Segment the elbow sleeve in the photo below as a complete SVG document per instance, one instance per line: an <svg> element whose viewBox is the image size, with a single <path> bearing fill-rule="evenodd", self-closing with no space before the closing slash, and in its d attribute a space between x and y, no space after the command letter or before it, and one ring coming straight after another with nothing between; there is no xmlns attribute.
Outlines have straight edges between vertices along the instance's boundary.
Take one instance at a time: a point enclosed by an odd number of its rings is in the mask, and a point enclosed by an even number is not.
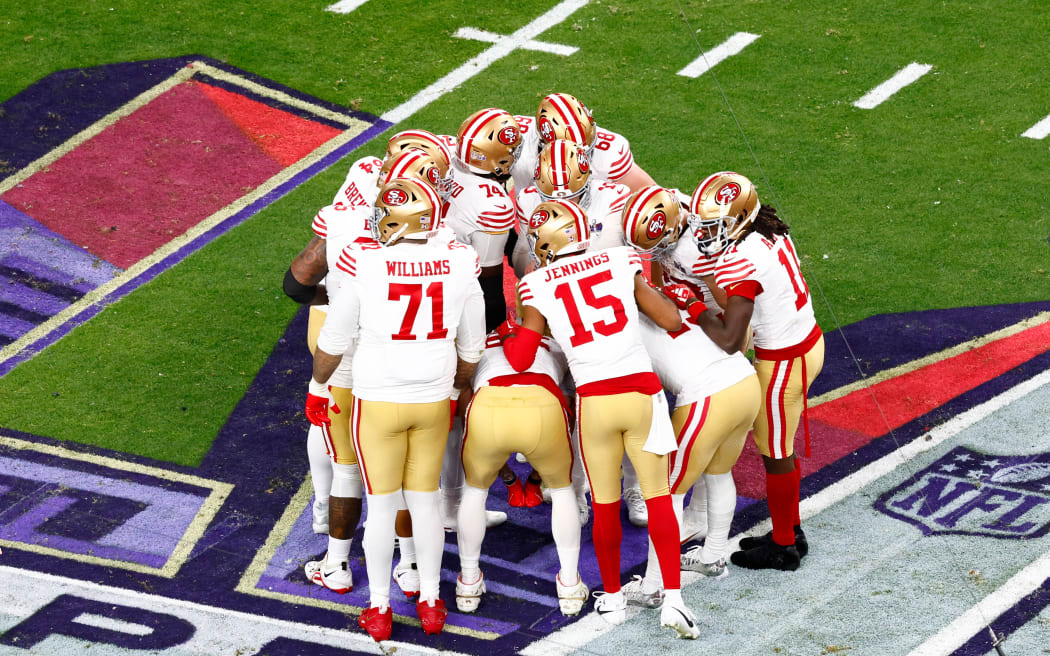
<svg viewBox="0 0 1050 656"><path fill-rule="evenodd" d="M515 371L522 372L528 369L534 362L536 353L541 341L542 334L525 327L520 327L516 333L504 341L503 347L505 356Z"/></svg>
<svg viewBox="0 0 1050 656"><path fill-rule="evenodd" d="M300 304L307 304L314 300L316 295L317 285L308 286L301 284L294 276L289 268L285 274L283 284L283 292L290 298Z"/></svg>

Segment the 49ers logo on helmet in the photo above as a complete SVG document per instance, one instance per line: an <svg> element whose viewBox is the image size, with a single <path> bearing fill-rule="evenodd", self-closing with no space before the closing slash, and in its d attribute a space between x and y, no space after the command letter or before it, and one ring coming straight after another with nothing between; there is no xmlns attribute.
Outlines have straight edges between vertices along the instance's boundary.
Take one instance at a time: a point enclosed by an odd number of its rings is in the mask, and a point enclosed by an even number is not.
<svg viewBox="0 0 1050 656"><path fill-rule="evenodd" d="M541 209L533 213L529 221L529 227L532 229L537 229L547 221L550 217L550 214L547 210Z"/></svg>
<svg viewBox="0 0 1050 656"><path fill-rule="evenodd" d="M546 142L553 141L555 137L554 133L554 129L550 121L544 116L539 119L538 128L542 139Z"/></svg>
<svg viewBox="0 0 1050 656"><path fill-rule="evenodd" d="M383 196L383 203L389 206L399 206L405 204L408 200L408 194L402 190L394 188L386 191Z"/></svg>
<svg viewBox="0 0 1050 656"><path fill-rule="evenodd" d="M720 204L729 204L738 197L741 191L740 185L734 182L730 182L721 187L716 193L716 202Z"/></svg>
<svg viewBox="0 0 1050 656"><path fill-rule="evenodd" d="M578 167L581 173L588 173L590 168L589 159L585 151L581 149L577 153L577 157Z"/></svg>
<svg viewBox="0 0 1050 656"><path fill-rule="evenodd" d="M434 185L438 185L439 181L439 175L438 171L435 167L431 167L426 170L426 175L429 181Z"/></svg>
<svg viewBox="0 0 1050 656"><path fill-rule="evenodd" d="M497 134L497 138L502 145L513 146L519 141L520 137L519 131L514 126L508 126L501 129Z"/></svg>
<svg viewBox="0 0 1050 656"><path fill-rule="evenodd" d="M656 239L662 236L666 227L666 217L663 211L657 211L653 215L648 224L646 230L646 236L651 239Z"/></svg>

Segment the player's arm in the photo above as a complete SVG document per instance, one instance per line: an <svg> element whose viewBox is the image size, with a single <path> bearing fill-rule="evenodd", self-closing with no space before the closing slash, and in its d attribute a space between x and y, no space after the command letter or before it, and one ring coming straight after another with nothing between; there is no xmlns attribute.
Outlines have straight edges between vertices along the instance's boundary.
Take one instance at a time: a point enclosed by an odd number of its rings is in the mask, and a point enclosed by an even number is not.
<svg viewBox="0 0 1050 656"><path fill-rule="evenodd" d="M453 384L453 398L458 397L459 391L468 387L484 351L486 338L485 323L486 307L481 285L478 280L471 280L471 288L462 312L456 334L457 366Z"/></svg>
<svg viewBox="0 0 1050 656"><path fill-rule="evenodd" d="M675 302L663 294L652 288L645 279L643 273L639 272L635 276L635 288L634 293L639 309L659 326L665 330L673 332L681 329L682 325L681 317Z"/></svg>
<svg viewBox="0 0 1050 656"><path fill-rule="evenodd" d="M318 285L328 271L326 256L326 240L315 235L304 248L293 260L284 277L283 288L286 295L300 304L322 304L327 302L327 298L324 288Z"/></svg>
<svg viewBox="0 0 1050 656"><path fill-rule="evenodd" d="M731 288L722 318L718 317L715 311L709 309L696 315L693 319L715 343L727 353L734 353L745 349L749 336L749 328L754 306L754 295L737 293ZM741 283L732 287L738 287Z"/></svg>
<svg viewBox="0 0 1050 656"><path fill-rule="evenodd" d="M311 383L325 384L339 365L345 352L350 349L356 335L360 310L360 303L355 279L351 279L341 286L339 294L333 299L319 335L313 362L313 379Z"/></svg>
<svg viewBox="0 0 1050 656"><path fill-rule="evenodd" d="M651 262L651 275L650 280L653 285L659 287L663 286L665 283L665 279L663 266L655 260Z"/></svg>
<svg viewBox="0 0 1050 656"><path fill-rule="evenodd" d="M628 186L632 193L644 187L657 184L651 176L635 162L628 171L622 176L616 179L615 182Z"/></svg>
<svg viewBox="0 0 1050 656"><path fill-rule="evenodd" d="M728 299L725 290L717 286L714 274L706 276L702 276L701 279L710 291L715 301L723 311L727 306Z"/></svg>
<svg viewBox="0 0 1050 656"><path fill-rule="evenodd" d="M546 318L535 307L525 304L522 325L518 326L512 325L502 334L504 354L515 371L521 372L525 371L532 365L541 342L543 333L547 327Z"/></svg>

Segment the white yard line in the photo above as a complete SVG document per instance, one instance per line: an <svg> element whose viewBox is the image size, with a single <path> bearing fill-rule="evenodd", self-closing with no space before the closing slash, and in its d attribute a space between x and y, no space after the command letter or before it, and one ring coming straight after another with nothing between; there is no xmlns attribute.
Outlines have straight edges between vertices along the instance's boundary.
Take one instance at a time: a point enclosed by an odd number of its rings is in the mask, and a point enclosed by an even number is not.
<svg viewBox="0 0 1050 656"><path fill-rule="evenodd" d="M932 69L932 65L920 64L913 62L886 81L876 87L852 104L860 109L873 109L905 87L913 83L926 74Z"/></svg>
<svg viewBox="0 0 1050 656"><path fill-rule="evenodd" d="M1050 576L1050 551L1046 551L1040 558L1017 573L995 591L970 608L935 635L910 652L909 656L937 656L950 654L967 642L974 634L974 629L979 628L986 633L985 625L1012 607L1021 599L1030 594Z"/></svg>
<svg viewBox="0 0 1050 656"><path fill-rule="evenodd" d="M935 447L997 411L1050 382L1050 369L961 414L847 477L802 501L800 505L801 518L806 519L816 515L917 456ZM975 606L952 625L964 643L972 635L973 627L983 623L978 619L974 619L971 613L984 612L986 616L995 616L1003 611L991 612L1000 607L1007 609L1032 590L1031 585L1039 585L1050 573L1050 553L1023 570L982 603L988 603L988 608ZM520 653L524 656L560 656L570 654L614 628L592 612L579 621L531 644ZM744 533L732 537L732 543L747 535L757 535L769 531L770 523L766 520ZM683 587L703 577L699 575L683 572ZM924 656L951 652L954 648L941 651L917 651L908 656ZM629 606L628 617L635 615ZM949 632L947 628L938 635Z"/></svg>
<svg viewBox="0 0 1050 656"><path fill-rule="evenodd" d="M516 50L523 48L536 37L552 27L562 22L579 9L587 4L588 0L563 0L559 4L510 35L502 38L487 49L419 92L403 104L383 114L380 118L394 124L400 123L434 101L483 71L495 62Z"/></svg>
<svg viewBox="0 0 1050 656"><path fill-rule="evenodd" d="M1050 115L1049 115L1023 133L1021 136L1037 140L1041 140L1050 135Z"/></svg>
<svg viewBox="0 0 1050 656"><path fill-rule="evenodd" d="M727 58L737 54L760 37L760 35L743 32L737 32L721 44L702 54L677 73L678 75L693 78L697 78Z"/></svg>
<svg viewBox="0 0 1050 656"><path fill-rule="evenodd" d="M342 0L325 8L325 11L340 14L349 14L359 7L367 3L369 0Z"/></svg>
<svg viewBox="0 0 1050 656"><path fill-rule="evenodd" d="M524 49L568 56L578 51L577 47L568 46L533 40L528 40L521 43L519 47ZM457 30L452 36L456 38L476 40L491 43L497 43L509 37L491 32L470 27L464 27Z"/></svg>

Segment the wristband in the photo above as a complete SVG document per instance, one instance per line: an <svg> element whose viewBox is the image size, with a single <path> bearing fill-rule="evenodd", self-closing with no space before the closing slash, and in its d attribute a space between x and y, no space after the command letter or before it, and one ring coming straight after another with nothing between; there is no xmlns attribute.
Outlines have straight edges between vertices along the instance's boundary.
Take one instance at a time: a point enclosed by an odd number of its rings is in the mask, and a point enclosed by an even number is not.
<svg viewBox="0 0 1050 656"><path fill-rule="evenodd" d="M312 378L311 377L308 390L310 394L317 396L326 396L328 393L328 387L325 383L321 383Z"/></svg>
<svg viewBox="0 0 1050 656"><path fill-rule="evenodd" d="M697 300L697 301L689 305L687 309L687 314L689 318L693 323L697 323L699 316L704 313L707 309L706 305L701 301Z"/></svg>

